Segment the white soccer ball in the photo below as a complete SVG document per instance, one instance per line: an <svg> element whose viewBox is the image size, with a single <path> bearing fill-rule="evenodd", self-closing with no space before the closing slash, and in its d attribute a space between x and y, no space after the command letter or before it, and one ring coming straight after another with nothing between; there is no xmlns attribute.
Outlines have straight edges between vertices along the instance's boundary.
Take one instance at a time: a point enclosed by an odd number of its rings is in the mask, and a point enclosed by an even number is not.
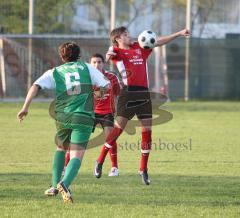
<svg viewBox="0 0 240 218"><path fill-rule="evenodd" d="M155 33L150 30L146 30L142 32L138 37L138 41L140 46L145 49L152 49L154 47L157 40L157 37Z"/></svg>

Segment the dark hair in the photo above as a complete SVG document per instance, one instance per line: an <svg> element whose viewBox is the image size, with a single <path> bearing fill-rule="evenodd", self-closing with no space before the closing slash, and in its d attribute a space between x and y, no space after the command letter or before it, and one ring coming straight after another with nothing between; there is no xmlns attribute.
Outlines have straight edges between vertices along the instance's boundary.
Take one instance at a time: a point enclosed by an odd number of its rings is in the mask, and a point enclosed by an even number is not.
<svg viewBox="0 0 240 218"><path fill-rule="evenodd" d="M99 58L103 61L101 62L105 62L103 55L100 54L100 53L96 53L92 55L90 59L90 62L92 58Z"/></svg>
<svg viewBox="0 0 240 218"><path fill-rule="evenodd" d="M68 42L61 44L59 47L59 54L63 61L66 62L72 62L77 61L80 57L80 47L74 42Z"/></svg>
<svg viewBox="0 0 240 218"><path fill-rule="evenodd" d="M118 45L117 40L116 42L116 38L120 37L120 35L126 31L127 31L127 28L123 26L116 28L111 31L110 34L110 38L113 45Z"/></svg>

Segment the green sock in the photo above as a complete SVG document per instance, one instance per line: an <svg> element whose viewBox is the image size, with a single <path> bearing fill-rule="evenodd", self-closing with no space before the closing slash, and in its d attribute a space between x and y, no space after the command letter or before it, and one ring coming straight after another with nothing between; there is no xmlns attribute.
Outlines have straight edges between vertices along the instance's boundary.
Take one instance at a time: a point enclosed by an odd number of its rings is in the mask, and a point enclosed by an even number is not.
<svg viewBox="0 0 240 218"><path fill-rule="evenodd" d="M77 175L78 172L80 168L81 162L79 158L75 158L71 159L67 166L67 168L66 168L64 176L62 180L64 184L68 187L69 187L72 182Z"/></svg>
<svg viewBox="0 0 240 218"><path fill-rule="evenodd" d="M52 186L56 188L58 183L60 182L61 177L65 162L65 152L63 151L56 151L54 157L52 171Z"/></svg>

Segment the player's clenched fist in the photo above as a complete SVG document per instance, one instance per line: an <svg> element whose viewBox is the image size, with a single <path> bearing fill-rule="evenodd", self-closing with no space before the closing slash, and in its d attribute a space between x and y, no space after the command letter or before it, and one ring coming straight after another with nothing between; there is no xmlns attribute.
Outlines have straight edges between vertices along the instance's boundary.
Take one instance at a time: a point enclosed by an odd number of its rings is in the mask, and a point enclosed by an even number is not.
<svg viewBox="0 0 240 218"><path fill-rule="evenodd" d="M186 29L182 29L184 30L179 31L179 36L190 36L191 35L190 30Z"/></svg>
<svg viewBox="0 0 240 218"><path fill-rule="evenodd" d="M17 117L19 120L19 122L23 121L23 119L27 116L28 112L27 110L21 109L17 115Z"/></svg>
<svg viewBox="0 0 240 218"><path fill-rule="evenodd" d="M110 60L113 56L116 56L116 54L117 53L113 52L113 48L111 47L110 47L106 54L106 61L107 63L109 59Z"/></svg>

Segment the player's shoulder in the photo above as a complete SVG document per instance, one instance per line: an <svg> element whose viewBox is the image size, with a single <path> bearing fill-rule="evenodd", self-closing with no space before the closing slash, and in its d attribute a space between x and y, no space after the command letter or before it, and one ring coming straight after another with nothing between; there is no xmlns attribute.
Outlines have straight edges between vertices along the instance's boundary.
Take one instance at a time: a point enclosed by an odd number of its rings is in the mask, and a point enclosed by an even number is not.
<svg viewBox="0 0 240 218"><path fill-rule="evenodd" d="M87 67L88 69L88 63L83 61L75 61L77 62L73 62L73 67L80 68L78 69L85 70Z"/></svg>
<svg viewBox="0 0 240 218"><path fill-rule="evenodd" d="M55 73L60 72L64 69L65 69L65 67L63 63L62 65L61 65L54 67L53 74L57 74Z"/></svg>
<svg viewBox="0 0 240 218"><path fill-rule="evenodd" d="M92 64L85 62L87 63L84 63L88 69L90 73L93 72L100 72L95 68L91 65Z"/></svg>
<svg viewBox="0 0 240 218"><path fill-rule="evenodd" d="M84 67L82 68L88 67L87 64L89 63L82 61L76 61L75 64L77 67Z"/></svg>
<svg viewBox="0 0 240 218"><path fill-rule="evenodd" d="M115 57L121 54L122 50L123 49L121 49L117 46L115 45L111 45L113 46L110 46L108 51L111 51L117 54L116 55Z"/></svg>
<svg viewBox="0 0 240 218"><path fill-rule="evenodd" d="M52 67L54 68L49 69L46 71L45 71L43 75L46 76L51 76L52 77L54 73L55 72L57 67Z"/></svg>

